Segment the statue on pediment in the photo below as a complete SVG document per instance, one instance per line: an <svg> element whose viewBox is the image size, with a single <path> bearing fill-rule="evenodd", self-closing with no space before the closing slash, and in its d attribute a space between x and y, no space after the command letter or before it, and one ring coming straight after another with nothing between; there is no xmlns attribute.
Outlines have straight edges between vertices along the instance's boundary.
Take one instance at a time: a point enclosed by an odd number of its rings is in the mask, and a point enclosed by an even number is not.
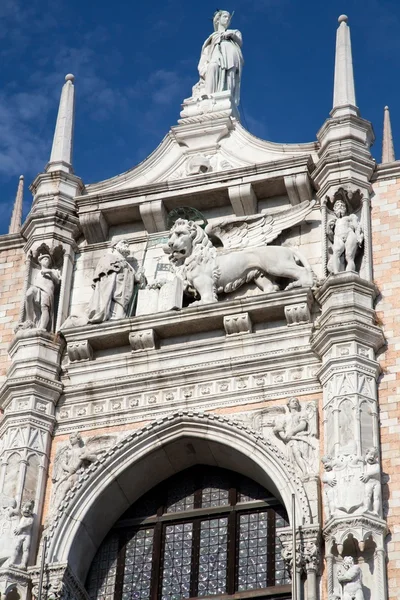
<svg viewBox="0 0 400 600"><path fill-rule="evenodd" d="M240 85L242 70L244 62L241 49L242 43L242 36L240 31L228 28L233 15L224 10L219 10L214 13L213 21L214 31L204 42L198 67L200 78L193 95L210 95L217 92L230 91L234 102L238 107L240 100Z"/></svg>
<svg viewBox="0 0 400 600"><path fill-rule="evenodd" d="M177 276L182 279L186 290L195 295L197 304L208 304L218 300L218 295L234 292L243 285L253 281L262 292L279 291L281 280L285 281L286 290L298 287L312 287L314 283L314 275L307 259L297 248L267 245L284 230L300 223L312 209L314 203L306 201L296 206L273 215L257 215L227 218L207 225L205 230L195 222L187 219L178 219L170 230L168 242L164 249Z"/></svg>

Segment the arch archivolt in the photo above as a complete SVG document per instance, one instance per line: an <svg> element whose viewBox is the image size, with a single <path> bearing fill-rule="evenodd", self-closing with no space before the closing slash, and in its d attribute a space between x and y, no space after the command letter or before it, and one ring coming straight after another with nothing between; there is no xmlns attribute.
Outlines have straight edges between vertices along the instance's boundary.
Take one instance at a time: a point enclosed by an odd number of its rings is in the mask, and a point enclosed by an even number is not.
<svg viewBox="0 0 400 600"><path fill-rule="evenodd" d="M219 415L190 412L181 412L152 423L121 440L95 463L85 470L78 482L65 498L48 532L48 563L67 563L80 580L84 581L94 555L103 538L118 518L141 496L160 482L177 472L199 463L220 466L244 474L266 487L285 505L288 515L291 515L292 493L296 496L296 524L312 524L312 517L305 489L292 464L274 443L242 424Z"/></svg>

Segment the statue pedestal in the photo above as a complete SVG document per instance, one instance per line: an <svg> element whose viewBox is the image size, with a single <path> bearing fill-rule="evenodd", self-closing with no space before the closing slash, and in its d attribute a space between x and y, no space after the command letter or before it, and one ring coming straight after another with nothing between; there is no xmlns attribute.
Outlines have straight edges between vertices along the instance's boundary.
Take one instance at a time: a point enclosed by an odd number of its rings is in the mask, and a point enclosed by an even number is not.
<svg viewBox="0 0 400 600"><path fill-rule="evenodd" d="M232 98L230 91L223 91L214 94L188 98L184 101L182 106L181 117L178 121L179 125L171 128L173 134L179 144L186 147L191 151L215 151L219 142L223 137L227 136L234 127L234 119L239 120L239 116L237 108Z"/></svg>
<svg viewBox="0 0 400 600"><path fill-rule="evenodd" d="M178 122L180 124L186 124L189 122L197 122L200 120L207 120L224 117L232 117L239 120L239 112L232 98L231 93L228 89L227 91L218 92L208 95L193 96L184 100L180 114L181 118Z"/></svg>

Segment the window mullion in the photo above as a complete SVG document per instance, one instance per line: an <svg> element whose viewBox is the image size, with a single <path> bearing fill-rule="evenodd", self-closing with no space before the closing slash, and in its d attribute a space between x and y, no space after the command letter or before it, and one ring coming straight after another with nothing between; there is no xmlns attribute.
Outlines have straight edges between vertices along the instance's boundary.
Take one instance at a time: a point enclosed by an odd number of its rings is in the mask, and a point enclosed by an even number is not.
<svg viewBox="0 0 400 600"><path fill-rule="evenodd" d="M151 584L150 591L150 600L158 600L158 594L160 585L161 571L161 564L162 540L163 526L161 522L160 522L155 525L154 530L152 564Z"/></svg>
<svg viewBox="0 0 400 600"><path fill-rule="evenodd" d="M116 572L115 587L114 596L114 600L121 600L122 598L124 577L125 563L126 550L127 540L125 535L121 535L119 539L119 546L117 559Z"/></svg>
<svg viewBox="0 0 400 600"><path fill-rule="evenodd" d="M275 586L275 556L276 534L275 511L272 509L268 509L267 514L267 558L266 556L267 564L267 586Z"/></svg>
<svg viewBox="0 0 400 600"><path fill-rule="evenodd" d="M200 560L200 533L201 523L200 519L198 519L193 521L192 553L191 558L191 567L190 590L190 597L192 598L198 595L199 566Z"/></svg>

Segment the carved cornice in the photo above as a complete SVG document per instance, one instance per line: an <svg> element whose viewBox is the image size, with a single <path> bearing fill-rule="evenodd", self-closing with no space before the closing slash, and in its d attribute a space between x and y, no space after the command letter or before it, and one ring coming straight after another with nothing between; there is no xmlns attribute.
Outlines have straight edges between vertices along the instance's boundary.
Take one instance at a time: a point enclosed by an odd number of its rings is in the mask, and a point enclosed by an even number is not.
<svg viewBox="0 0 400 600"><path fill-rule="evenodd" d="M0 236L0 252L5 252L14 249L23 248L25 240L21 233L17 233L15 234L6 234Z"/></svg>

